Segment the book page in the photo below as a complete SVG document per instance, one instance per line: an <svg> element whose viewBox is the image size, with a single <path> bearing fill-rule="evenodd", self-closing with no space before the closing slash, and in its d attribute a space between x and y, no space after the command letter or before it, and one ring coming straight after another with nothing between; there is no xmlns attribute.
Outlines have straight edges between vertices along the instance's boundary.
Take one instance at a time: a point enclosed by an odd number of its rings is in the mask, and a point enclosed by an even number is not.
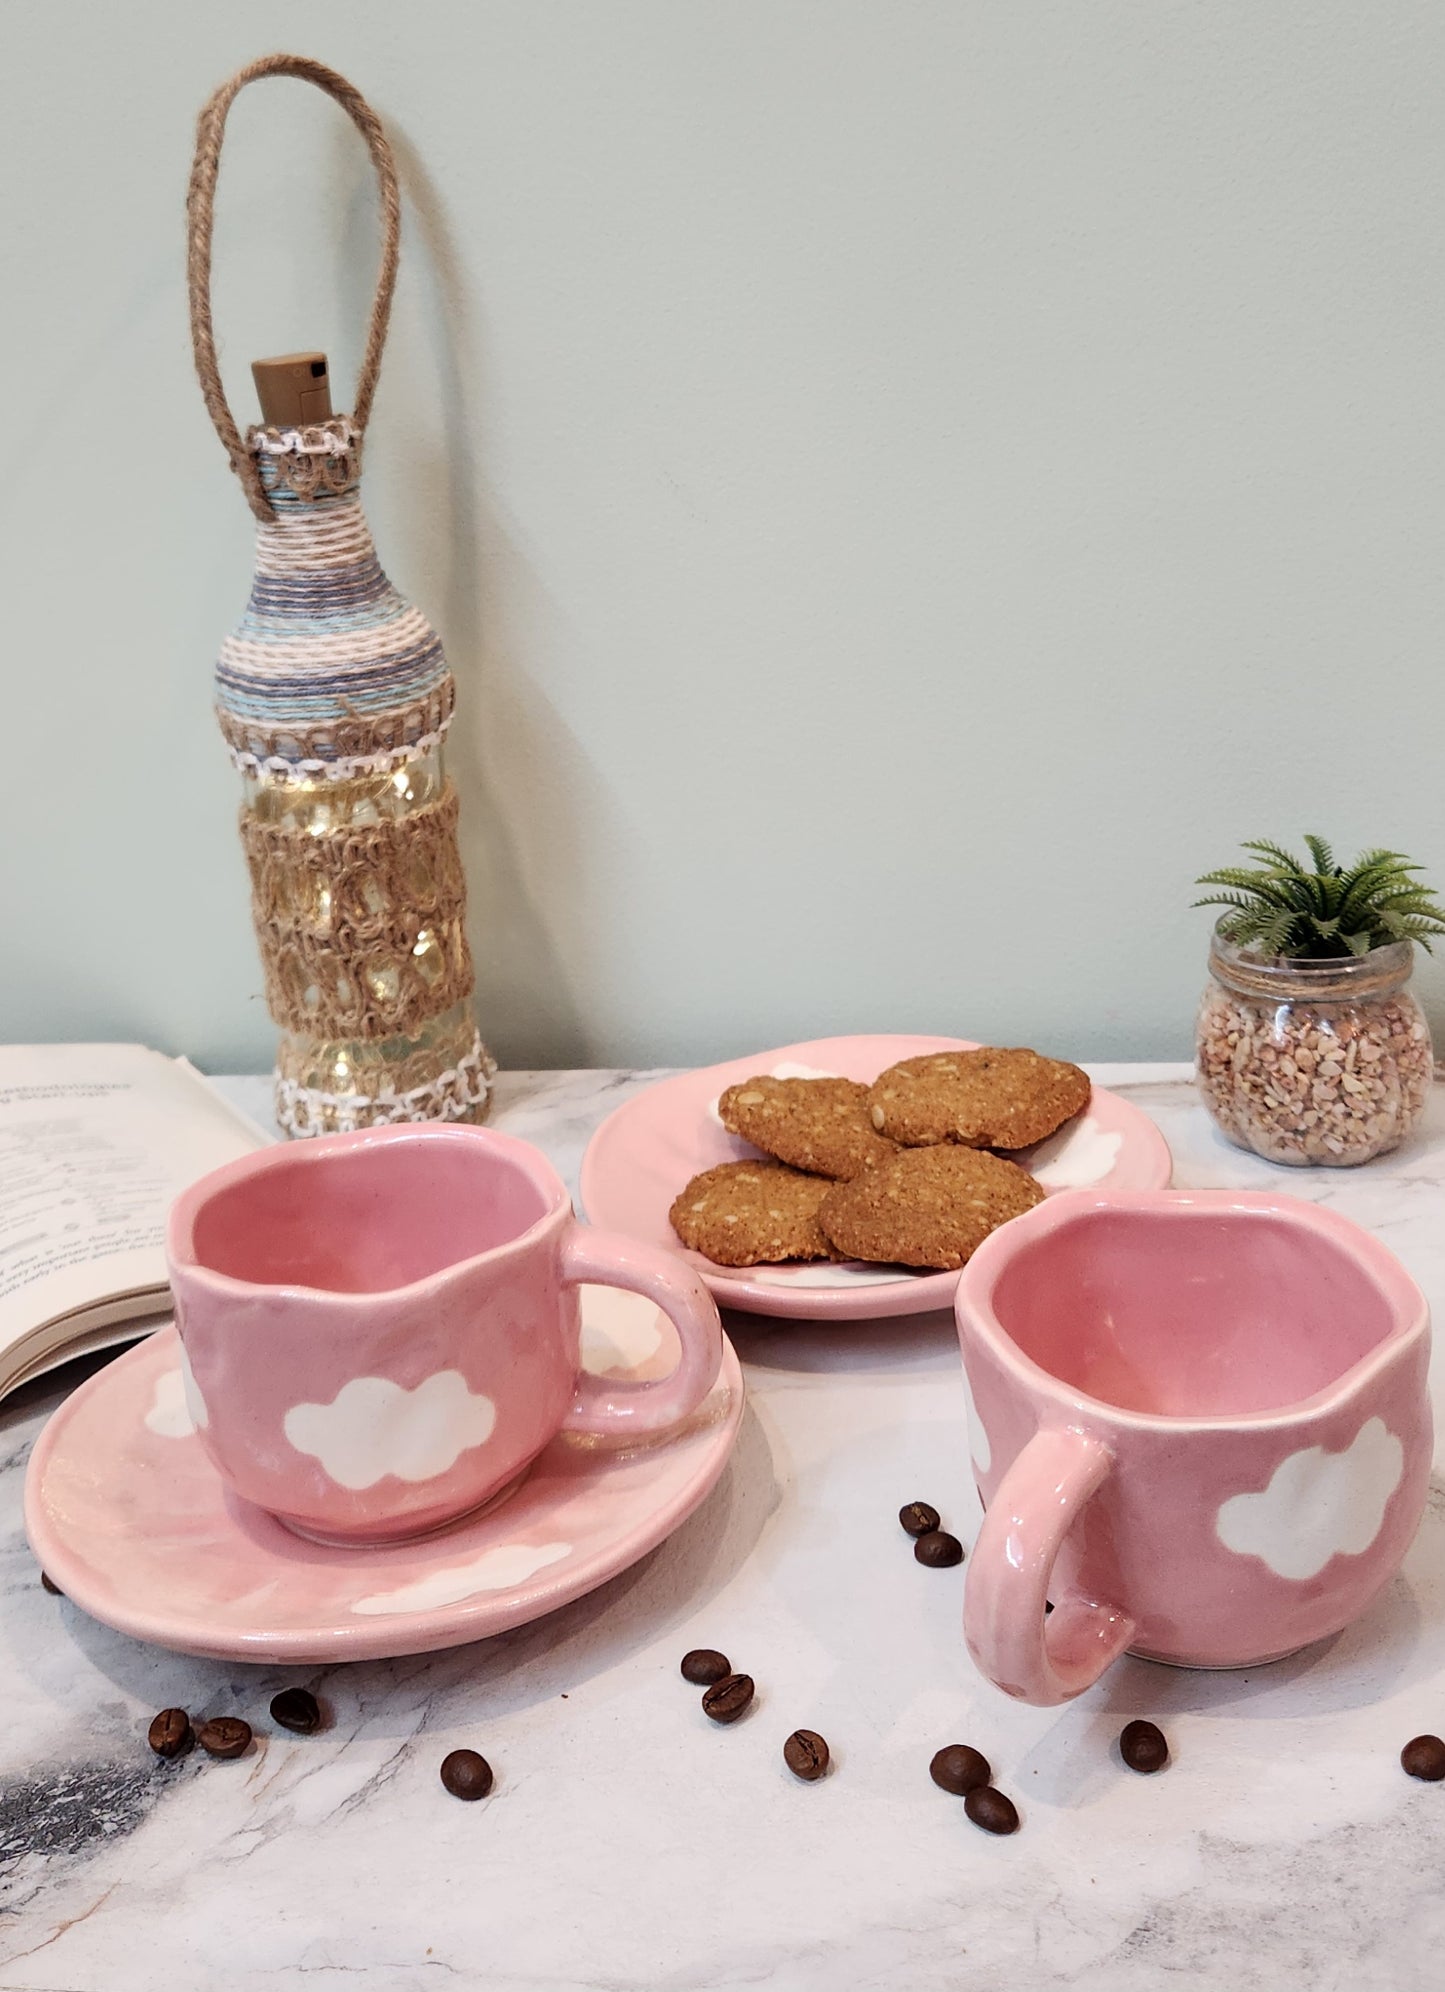
<svg viewBox="0 0 1445 1992"><path fill-rule="evenodd" d="M165 1306L164 1226L170 1202L196 1177L265 1143L266 1135L220 1098L188 1064L133 1045L0 1047L0 1352L22 1340L32 1344L43 1325L116 1296L134 1294L138 1314Z"/></svg>

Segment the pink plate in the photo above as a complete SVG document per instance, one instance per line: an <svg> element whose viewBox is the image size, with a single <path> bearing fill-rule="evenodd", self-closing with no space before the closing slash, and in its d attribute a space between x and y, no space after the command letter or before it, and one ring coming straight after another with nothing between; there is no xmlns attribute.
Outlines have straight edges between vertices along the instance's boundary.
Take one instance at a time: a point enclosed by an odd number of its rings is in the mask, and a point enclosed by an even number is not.
<svg viewBox="0 0 1445 1992"><path fill-rule="evenodd" d="M56 1410L34 1445L26 1483L26 1522L32 1550L62 1591L90 1615L134 1637L204 1657L317 1664L418 1653L466 1643L531 1621L603 1584L661 1542L695 1509L718 1480L736 1439L745 1400L739 1364L725 1337L718 1381L698 1412L674 1431L626 1450L577 1435L554 1439L510 1497L434 1536L397 1545L340 1548L308 1541L226 1492L195 1437L184 1403L177 1332L167 1327L90 1378ZM667 1373L677 1358L676 1333L657 1307L633 1294L590 1286L583 1288L583 1364L594 1373L649 1377Z"/></svg>
<svg viewBox="0 0 1445 1992"><path fill-rule="evenodd" d="M869 1083L900 1059L936 1051L976 1048L972 1041L941 1037L867 1035L800 1043L668 1078L620 1106L598 1128L583 1159L579 1189L587 1217L594 1225L681 1250L667 1218L673 1199L693 1175L718 1163L753 1156L757 1151L725 1130L715 1115L716 1101L725 1088L761 1072L779 1076L844 1076ZM682 1252L704 1277L718 1303L744 1311L798 1319L851 1320L907 1315L951 1306L958 1273L919 1273L864 1265L811 1265L722 1269L693 1252ZM1173 1161L1163 1136L1143 1112L1118 1096L1095 1087L1088 1109L1058 1135L1017 1157L1050 1192L1066 1188L1157 1189L1169 1186Z"/></svg>

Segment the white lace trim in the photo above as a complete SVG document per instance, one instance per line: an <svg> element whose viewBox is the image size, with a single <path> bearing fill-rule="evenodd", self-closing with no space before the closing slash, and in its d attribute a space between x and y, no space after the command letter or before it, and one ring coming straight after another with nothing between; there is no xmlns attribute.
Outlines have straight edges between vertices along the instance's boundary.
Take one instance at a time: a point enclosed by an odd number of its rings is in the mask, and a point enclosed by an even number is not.
<svg viewBox="0 0 1445 1992"><path fill-rule="evenodd" d="M322 1130L348 1133L360 1128L403 1123L456 1120L488 1101L497 1066L477 1035L472 1050L433 1081L400 1094L385 1090L375 1095L329 1093L276 1075L275 1085L276 1120L289 1136L307 1136Z"/></svg>
<svg viewBox="0 0 1445 1992"><path fill-rule="evenodd" d="M246 775L257 778L276 777L287 779L338 781L371 774L385 774L424 757L442 744L450 722L450 716L440 728L403 746L367 755L348 756L337 760L302 759L289 760L279 756L261 756L246 750L228 748L228 754L233 766Z"/></svg>
<svg viewBox="0 0 1445 1992"><path fill-rule="evenodd" d="M332 417L327 424L308 425L277 429L258 425L248 430L246 440L250 450L269 455L296 454L337 456L351 453L361 441L362 433L350 416Z"/></svg>

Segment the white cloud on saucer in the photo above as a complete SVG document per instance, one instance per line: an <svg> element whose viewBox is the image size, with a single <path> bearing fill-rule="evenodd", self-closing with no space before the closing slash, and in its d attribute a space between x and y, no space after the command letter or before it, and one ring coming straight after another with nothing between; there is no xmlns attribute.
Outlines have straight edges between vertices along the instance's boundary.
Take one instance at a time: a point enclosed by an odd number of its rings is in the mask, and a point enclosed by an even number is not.
<svg viewBox="0 0 1445 1992"><path fill-rule="evenodd" d="M1403 1445L1378 1416L1364 1424L1347 1450L1329 1454L1319 1445L1293 1453L1280 1463L1264 1491L1232 1495L1219 1508L1216 1526L1220 1542L1235 1552L1257 1556L1278 1576L1299 1581L1317 1575L1336 1554L1360 1554L1374 1542L1403 1471Z"/></svg>
<svg viewBox="0 0 1445 1992"><path fill-rule="evenodd" d="M1103 1181L1114 1169L1124 1138L1122 1132L1105 1130L1091 1117L1069 1126L1037 1145L1028 1155L1025 1166L1045 1190L1091 1187Z"/></svg>
<svg viewBox="0 0 1445 1992"><path fill-rule="evenodd" d="M919 1275L903 1269L884 1269L860 1264L819 1262L797 1265L762 1266L748 1269L755 1283L786 1287L841 1288L899 1283L915 1279Z"/></svg>
<svg viewBox="0 0 1445 1992"><path fill-rule="evenodd" d="M291 1407L283 1421L286 1437L296 1450L318 1459L326 1473L339 1485L358 1492L390 1475L415 1484L447 1472L463 1451L486 1442L496 1422L495 1404L488 1396L472 1393L461 1373L450 1369L432 1374L411 1391L387 1378L369 1376L350 1379L330 1404L304 1403Z"/></svg>
<svg viewBox="0 0 1445 1992"><path fill-rule="evenodd" d="M595 1375L634 1371L658 1350L663 1340L662 1316L655 1302L642 1295L615 1288L587 1284L581 1293L581 1356L584 1369Z"/></svg>
<svg viewBox="0 0 1445 1992"><path fill-rule="evenodd" d="M352 1603L351 1611L364 1615L388 1615L441 1609L481 1592L493 1592L514 1587L571 1553L572 1545L561 1541L537 1545L501 1545L488 1548L464 1563L437 1570L390 1591L371 1594Z"/></svg>

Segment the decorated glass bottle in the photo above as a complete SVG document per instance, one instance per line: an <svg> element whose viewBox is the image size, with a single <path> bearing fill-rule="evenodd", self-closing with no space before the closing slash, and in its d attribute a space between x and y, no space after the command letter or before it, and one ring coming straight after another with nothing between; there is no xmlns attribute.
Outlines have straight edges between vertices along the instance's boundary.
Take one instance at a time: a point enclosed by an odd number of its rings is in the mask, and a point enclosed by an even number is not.
<svg viewBox="0 0 1445 1992"><path fill-rule="evenodd" d="M419 611L402 600L381 568L360 502L361 449L386 335L399 255L400 199L393 154L377 115L348 79L308 58L278 53L238 70L201 108L188 197L188 290L193 347L202 397L257 523L254 582L243 620L223 645L216 673L217 717L245 789L240 824L269 1009L282 1034L276 1066L277 1120L292 1135L349 1130L396 1121L485 1118L494 1066L472 1020L473 969L464 929L465 887L457 839L457 798L443 771L442 748L456 689L437 634ZM271 76L312 83L340 105L365 140L378 179L382 256L351 415L332 414L327 359L317 352L255 363L264 421L241 436L227 401L217 359L210 296L214 196L227 113L242 87Z"/></svg>
<svg viewBox="0 0 1445 1992"><path fill-rule="evenodd" d="M245 779L241 826L269 1011L282 1032L276 1066L277 1119L291 1135L328 1132L402 1120L484 1118L493 1069L472 1017L473 968L464 929L465 888L457 841L458 798L443 769L442 743L453 710L454 684L439 638L421 613L401 598L380 566L360 501L361 435L349 417L331 415L324 355L307 353L254 365L265 421L246 434L273 516L258 523L254 580L245 615L223 645L216 672L218 718L233 760Z"/></svg>

